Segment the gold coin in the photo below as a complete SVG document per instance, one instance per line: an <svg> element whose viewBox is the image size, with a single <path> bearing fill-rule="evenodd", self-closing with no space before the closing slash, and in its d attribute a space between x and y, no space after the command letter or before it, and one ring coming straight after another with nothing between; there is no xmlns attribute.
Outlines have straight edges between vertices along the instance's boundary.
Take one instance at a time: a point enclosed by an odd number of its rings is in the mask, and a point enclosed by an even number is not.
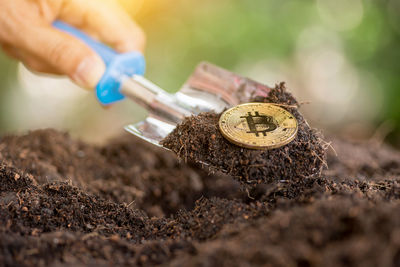
<svg viewBox="0 0 400 267"><path fill-rule="evenodd" d="M276 105L267 103L246 103L234 107L224 112L219 119L219 127L223 136L232 143L242 147L253 149L274 149L285 145L293 141L296 136L298 128L298 124L296 118L288 111Z"/></svg>

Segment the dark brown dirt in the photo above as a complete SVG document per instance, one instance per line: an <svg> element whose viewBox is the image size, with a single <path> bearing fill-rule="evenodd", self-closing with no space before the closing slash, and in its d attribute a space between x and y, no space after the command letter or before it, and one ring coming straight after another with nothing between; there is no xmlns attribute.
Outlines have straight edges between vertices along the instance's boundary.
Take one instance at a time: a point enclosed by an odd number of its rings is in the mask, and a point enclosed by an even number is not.
<svg viewBox="0 0 400 267"><path fill-rule="evenodd" d="M310 127L298 110L298 103L290 93L286 91L284 83L281 83L271 90L267 97L257 99L253 101L279 104L294 115L298 121L299 127L297 135L294 141L280 148L269 150L255 150L242 148L231 143L225 139L219 131L218 122L221 114L205 113L187 118L168 136L162 142L163 146L172 150L182 159L193 162L201 162L207 164L211 170L222 170L235 178L248 188L261 183L270 183L275 181L301 179L315 175L319 175L325 163L325 151L327 147L318 132Z"/></svg>
<svg viewBox="0 0 400 267"><path fill-rule="evenodd" d="M373 142L357 143L334 139L332 144L338 155L331 150L327 155L328 169L321 174L267 184L262 183L245 193L236 179L217 173L211 175L194 165L180 163L172 153L148 145L127 135L98 148L72 139L67 135L53 130L41 130L22 136L0 137L0 266L100 266L121 265L140 266L157 265L182 266L400 266L400 152L383 144Z"/></svg>

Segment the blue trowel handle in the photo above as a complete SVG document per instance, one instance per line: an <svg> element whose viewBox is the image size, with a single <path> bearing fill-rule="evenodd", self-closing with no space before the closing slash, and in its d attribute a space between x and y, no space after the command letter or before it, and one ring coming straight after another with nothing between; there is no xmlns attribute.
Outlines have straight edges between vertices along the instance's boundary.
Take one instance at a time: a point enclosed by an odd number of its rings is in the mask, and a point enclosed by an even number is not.
<svg viewBox="0 0 400 267"><path fill-rule="evenodd" d="M60 21L53 22L54 27L71 35L81 40L96 52L104 61L106 65L106 71L96 87L96 94L99 102L105 105L111 104L126 97L120 93L120 91L124 78L133 76L134 75L143 75L145 70L145 60L142 54L138 52L133 52L120 54L109 47L93 39L81 31L67 24Z"/></svg>

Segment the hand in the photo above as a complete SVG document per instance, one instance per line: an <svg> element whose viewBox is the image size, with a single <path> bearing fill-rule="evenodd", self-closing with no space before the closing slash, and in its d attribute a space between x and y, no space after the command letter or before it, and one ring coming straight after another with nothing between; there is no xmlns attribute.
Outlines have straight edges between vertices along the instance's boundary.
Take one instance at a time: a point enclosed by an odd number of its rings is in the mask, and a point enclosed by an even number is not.
<svg viewBox="0 0 400 267"><path fill-rule="evenodd" d="M112 0L107 1L93 0L0 0L0 44L3 50L10 56L21 61L29 68L35 71L45 73L67 75L80 86L87 88L94 88L104 73L105 65L101 58L82 42L75 38L52 27L52 21L61 20L87 33L91 36L109 45L119 52L143 51L145 43L145 35L136 23Z"/></svg>

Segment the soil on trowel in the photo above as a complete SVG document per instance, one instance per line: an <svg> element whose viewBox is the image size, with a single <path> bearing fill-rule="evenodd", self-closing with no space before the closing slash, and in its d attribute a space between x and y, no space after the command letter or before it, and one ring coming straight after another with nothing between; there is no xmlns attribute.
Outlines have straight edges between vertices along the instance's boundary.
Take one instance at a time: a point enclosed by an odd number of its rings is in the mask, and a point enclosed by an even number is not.
<svg viewBox="0 0 400 267"><path fill-rule="evenodd" d="M222 171L234 177L244 185L250 187L262 183L270 183L274 181L300 179L319 174L326 163L325 158L326 143L322 140L321 134L309 126L298 110L299 104L291 94L287 92L283 82L270 91L267 97L254 99L250 102L261 102L277 104L292 113L298 121L299 128L296 138L290 143L282 147L270 150L258 150L242 148L231 143L222 136L218 125L220 114L210 113L202 113L196 116L189 117L176 127L174 131L160 143L164 146L172 150L182 159L193 162L199 162L207 164L211 171Z"/></svg>
<svg viewBox="0 0 400 267"><path fill-rule="evenodd" d="M197 166L179 161L172 152L156 148L127 135L99 147L74 140L67 134L51 130L39 130L20 136L5 136L0 139L0 266L217 266L400 266L400 152L386 145L372 141L355 143L330 137L337 155L330 149L327 155L328 169L310 176L293 170L292 174L302 176L267 184L263 183L244 192L237 180L220 173L210 174Z"/></svg>

